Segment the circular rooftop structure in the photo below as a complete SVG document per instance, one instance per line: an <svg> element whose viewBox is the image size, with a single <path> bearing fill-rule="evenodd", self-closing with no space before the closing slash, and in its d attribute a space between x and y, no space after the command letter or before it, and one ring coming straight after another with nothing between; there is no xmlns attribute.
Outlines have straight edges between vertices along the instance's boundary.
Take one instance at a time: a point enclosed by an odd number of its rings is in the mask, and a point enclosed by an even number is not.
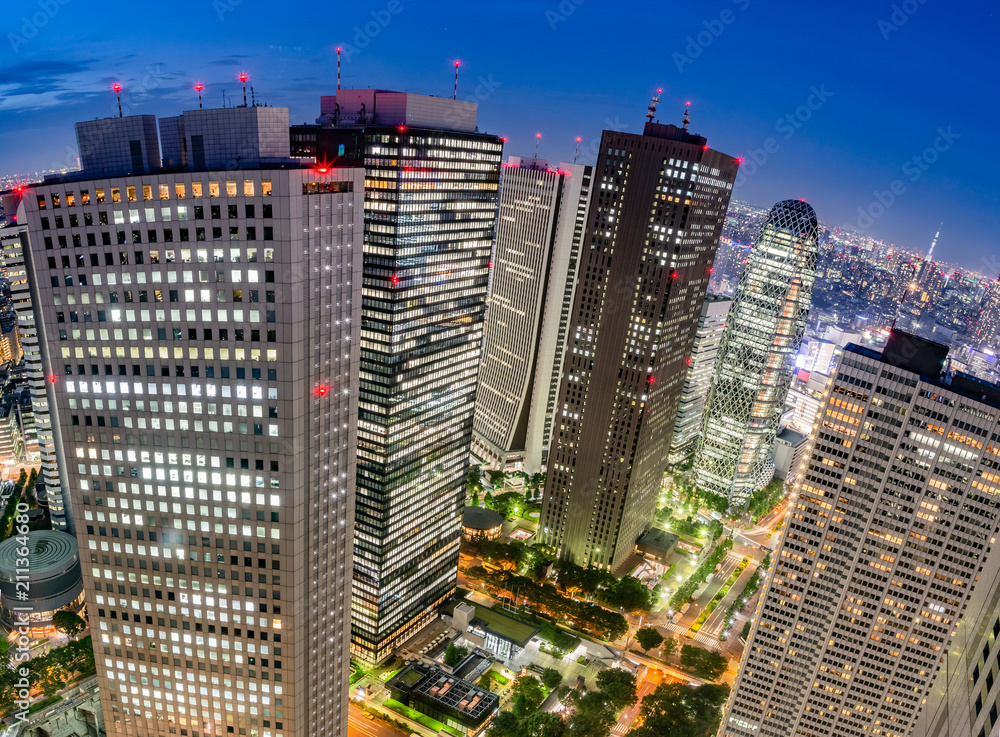
<svg viewBox="0 0 1000 737"><path fill-rule="evenodd" d="M500 536L502 526L504 519L499 513L486 507L472 506L466 506L463 512L463 534L468 540L481 539L493 540Z"/></svg>
<svg viewBox="0 0 1000 737"><path fill-rule="evenodd" d="M57 609L67 608L79 613L83 606L83 586L77 541L74 536L60 531L40 530L21 535L15 535L0 543L0 619L9 629L20 625L15 609L23 614L33 636L45 636L52 633L52 616Z"/></svg>

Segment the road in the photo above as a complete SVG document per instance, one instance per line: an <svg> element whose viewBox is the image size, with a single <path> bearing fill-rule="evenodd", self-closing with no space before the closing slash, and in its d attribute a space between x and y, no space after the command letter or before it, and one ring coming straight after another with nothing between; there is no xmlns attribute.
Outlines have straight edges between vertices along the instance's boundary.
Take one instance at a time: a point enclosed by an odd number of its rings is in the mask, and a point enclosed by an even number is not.
<svg viewBox="0 0 1000 737"><path fill-rule="evenodd" d="M348 733L349 737L408 737L408 733L402 732L386 724L377 718L373 720L369 720L363 711L352 703L349 707L349 716Z"/></svg>

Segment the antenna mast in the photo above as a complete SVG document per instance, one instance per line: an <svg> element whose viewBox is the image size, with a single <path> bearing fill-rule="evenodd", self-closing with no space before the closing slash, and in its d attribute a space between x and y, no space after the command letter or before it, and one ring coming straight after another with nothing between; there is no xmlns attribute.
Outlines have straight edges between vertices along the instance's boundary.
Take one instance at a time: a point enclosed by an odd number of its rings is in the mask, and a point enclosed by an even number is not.
<svg viewBox="0 0 1000 737"><path fill-rule="evenodd" d="M653 122L657 107L659 103L660 94L662 93L662 88L658 88L656 94L652 99L648 107L648 111L646 115L648 122Z"/></svg>
<svg viewBox="0 0 1000 737"><path fill-rule="evenodd" d="M123 117L120 96L120 92L122 88L121 84L119 82L115 82L112 86L112 88L116 93L117 100L118 104L119 113L119 117Z"/></svg>
<svg viewBox="0 0 1000 737"><path fill-rule="evenodd" d="M683 130L687 131L690 123L689 110L690 105L690 101L685 102L685 107L683 119Z"/></svg>
<svg viewBox="0 0 1000 737"><path fill-rule="evenodd" d="M454 85L454 90L453 99L457 100L458 71L460 64L460 60L455 60L454 63L455 70Z"/></svg>
<svg viewBox="0 0 1000 737"><path fill-rule="evenodd" d="M337 58L337 87L338 93L341 89L341 53L342 49L339 45L337 48L336 46Z"/></svg>
<svg viewBox="0 0 1000 737"><path fill-rule="evenodd" d="M579 151L579 146L581 141L581 137L577 136L575 140L576 142L576 147L574 155L573 163L576 165Z"/></svg>
<svg viewBox="0 0 1000 737"><path fill-rule="evenodd" d="M538 154L538 150L540 138L541 138L542 134L539 132L540 133L536 133L536 144L535 157L537 160Z"/></svg>

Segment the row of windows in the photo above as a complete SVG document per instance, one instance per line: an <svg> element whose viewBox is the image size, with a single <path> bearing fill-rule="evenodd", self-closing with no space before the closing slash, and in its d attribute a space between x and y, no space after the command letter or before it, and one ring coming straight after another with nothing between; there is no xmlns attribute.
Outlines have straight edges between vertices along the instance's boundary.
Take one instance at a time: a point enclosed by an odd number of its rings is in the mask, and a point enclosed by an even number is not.
<svg viewBox="0 0 1000 737"><path fill-rule="evenodd" d="M126 201L135 202L141 193L142 201L163 200L171 199L171 185L161 183L157 185L150 184L137 186L131 185L125 187ZM239 184L237 180L225 180L224 185L227 198L238 196ZM255 184L253 180L245 179L242 183L242 195L249 197L255 196ZM175 199L186 199L187 185L179 182L173 184L173 194ZM205 189L202 182L191 182L191 195L193 199L203 198ZM219 197L222 190L219 181L208 181L208 197ZM272 181L264 178L261 182L261 196L272 196ZM103 204L106 200L106 188L95 188L94 204ZM92 205L90 190L85 189L80 191L79 205ZM111 202L116 203L121 202L121 187L110 187ZM66 207L78 205L74 191L65 191ZM60 193L52 192L50 196L53 209L62 206L62 197ZM47 209L46 196L39 194L36 201L39 210ZM156 196L154 199L154 185Z"/></svg>
<svg viewBox="0 0 1000 737"><path fill-rule="evenodd" d="M140 209L128 209L129 222L133 224L143 222L152 223L157 221L156 208L148 207L143 210L144 220L140 218ZM52 220L47 216L40 216L42 230L65 228L67 222L63 215L55 215ZM170 207L161 207L159 220L168 222L174 219L174 210ZM188 206L177 206L176 211L177 221L189 221ZM218 220L223 218L221 205L211 205L209 209L210 219ZM118 209L111 211L115 224L125 224L126 211ZM195 205L191 213L196 221L205 219L205 206ZM239 219L239 205L227 205L226 215L228 219ZM244 216L248 219L256 219L256 205L247 203L244 207ZM262 218L267 219L273 218L273 206L268 202L262 206ZM83 226L94 226L93 212L86 210L83 214ZM109 211L101 210L98 214L98 224L109 225ZM69 227L74 228L80 225L79 215L71 212L68 216Z"/></svg>
<svg viewBox="0 0 1000 737"><path fill-rule="evenodd" d="M228 230L228 240L233 241L245 240L250 241L257 241L257 228L252 226L246 228L242 235L238 226L231 226ZM131 233L131 242L126 231L118 230L116 236L117 244L124 245L130 242L135 244L143 242L141 230L133 229ZM272 226L264 226L262 230L262 241L274 241L274 230ZM195 242L207 242L207 228L200 227L195 229ZM178 242L191 242L191 236L189 228L180 228L178 234ZM224 241L223 229L219 227L212 227L212 241ZM149 229L146 234L146 243L159 243L157 230ZM83 247L83 234L72 234L73 248ZM175 242L173 229L165 228L163 242L170 243ZM97 235L93 233L86 233L87 247L97 246ZM103 246L112 245L112 235L108 232L101 232ZM69 248L66 236L60 235L57 240L60 249ZM46 236L43 241L46 250L54 250L54 243L51 237Z"/></svg>

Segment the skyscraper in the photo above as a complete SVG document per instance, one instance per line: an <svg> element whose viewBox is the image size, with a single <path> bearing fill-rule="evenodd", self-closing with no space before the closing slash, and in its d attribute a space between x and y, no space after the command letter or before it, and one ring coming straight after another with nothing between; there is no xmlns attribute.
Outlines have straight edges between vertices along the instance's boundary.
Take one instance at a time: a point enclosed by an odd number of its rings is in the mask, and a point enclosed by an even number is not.
<svg viewBox="0 0 1000 737"><path fill-rule="evenodd" d="M74 532L73 518L65 504L51 422L45 376L32 304L32 286L28 278L25 257L28 241L27 227L21 224L14 224L0 231L4 269L10 282L11 295L17 318L24 358L27 384L31 395L33 425L41 462L40 476L36 485L39 502L47 507L53 529ZM4 198L6 211L16 213L21 194L13 192Z"/></svg>
<svg viewBox="0 0 1000 737"><path fill-rule="evenodd" d="M472 453L490 465L533 473L539 472L547 456L553 420L589 194L592 167L565 163L553 170L545 160L512 157L503 166L489 306L482 361L480 365L473 432Z"/></svg>
<svg viewBox="0 0 1000 737"><path fill-rule="evenodd" d="M708 148L706 139L674 126L648 122L642 134L603 131L583 243L551 444L540 526L542 539L572 561L615 568L634 548L635 542L651 520L667 459L671 435L698 320L738 164L737 160Z"/></svg>
<svg viewBox="0 0 1000 737"><path fill-rule="evenodd" d="M962 620L970 595L995 578L996 551L989 552L997 534L1000 451L995 447L1000 388L961 374L941 375L948 347L893 330L882 354L851 344L841 356L812 436L812 447L799 478L770 582L766 584L752 619L754 625L719 733L728 737L772 737L794 735L873 735L908 737L956 630L963 632L963 645L976 637ZM960 674L962 692L969 693L969 677Z"/></svg>
<svg viewBox="0 0 1000 737"><path fill-rule="evenodd" d="M29 232L28 264L62 479L72 498L107 735L256 735L264 737L346 734L351 564L360 332L363 169L319 171L289 159L287 109L244 107L192 111L161 123L184 131L183 147L194 154L186 167L159 169L159 152L148 137L129 145L138 127L128 118L90 122L77 128L82 139L97 125L110 148L90 147L84 171L31 187L19 208ZM121 159L120 148L138 155Z"/></svg>
<svg viewBox="0 0 1000 737"><path fill-rule="evenodd" d="M477 132L475 103L392 91L361 89L322 97L320 124L293 127L293 149L333 166L365 166L364 256L357 499L354 569L352 652L367 661L381 661L435 616L437 608L455 591L466 473L470 448L490 256L494 232L502 145L501 138Z"/></svg>
<svg viewBox="0 0 1000 737"><path fill-rule="evenodd" d="M980 346L992 349L996 347L1000 333L1000 278L989 281L982 300L972 337Z"/></svg>
<svg viewBox="0 0 1000 737"><path fill-rule="evenodd" d="M733 506L745 506L754 490L770 481L767 463L794 370L794 360L806 328L818 256L816 215L805 201L790 200L776 203L762 224L735 292L720 347L695 463L695 482L700 489L728 498Z"/></svg>
<svg viewBox="0 0 1000 737"><path fill-rule="evenodd" d="M725 328L727 315L733 300L727 297L709 294L704 301L691 353L691 361L687 371L671 441L669 460L671 464L681 463L689 459L694 453L703 423L703 418L721 338Z"/></svg>

